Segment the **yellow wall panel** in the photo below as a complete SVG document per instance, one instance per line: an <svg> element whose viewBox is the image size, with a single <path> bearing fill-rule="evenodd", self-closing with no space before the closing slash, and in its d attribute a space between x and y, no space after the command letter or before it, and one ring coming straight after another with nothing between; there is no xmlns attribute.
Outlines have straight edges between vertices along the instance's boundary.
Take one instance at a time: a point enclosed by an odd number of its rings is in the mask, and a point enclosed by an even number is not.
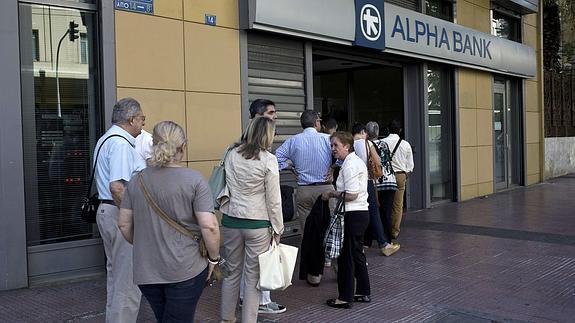
<svg viewBox="0 0 575 323"><path fill-rule="evenodd" d="M459 120L460 142L460 146L477 146L477 124L476 120L477 116L477 109L459 109Z"/></svg>
<svg viewBox="0 0 575 323"><path fill-rule="evenodd" d="M188 147L188 161L218 160L221 157L225 147L238 140L241 134L241 104L239 95L187 92L186 96Z"/></svg>
<svg viewBox="0 0 575 323"><path fill-rule="evenodd" d="M541 179L540 174L535 174L531 175L528 175L527 181L527 185L532 185L541 182Z"/></svg>
<svg viewBox="0 0 575 323"><path fill-rule="evenodd" d="M468 28L473 28L474 20L474 6L473 4L466 1L458 1L456 6L457 14L457 23L463 26L470 27Z"/></svg>
<svg viewBox="0 0 575 323"><path fill-rule="evenodd" d="M477 93L476 100L476 105L478 109L486 109L491 111L493 106L492 83L493 78L492 74L484 72L477 71L476 76L476 89Z"/></svg>
<svg viewBox="0 0 575 323"><path fill-rule="evenodd" d="M459 107L470 108L476 108L476 73L468 69L460 68L459 71L458 81L459 85Z"/></svg>
<svg viewBox="0 0 575 323"><path fill-rule="evenodd" d="M482 146L477 148L478 150L478 158L477 165L478 167L477 174L478 172L477 179L478 182L484 182L493 181L493 146Z"/></svg>
<svg viewBox="0 0 575 323"><path fill-rule="evenodd" d="M479 196L483 196L491 194L494 192L494 186L493 182L487 182L485 183L481 183L477 185L478 193L477 195Z"/></svg>
<svg viewBox="0 0 575 323"><path fill-rule="evenodd" d="M216 22L217 26L222 26L237 29L239 26L239 16L238 1L232 0L184 0L184 20L189 21L198 22L203 24L205 21L205 14L216 15Z"/></svg>
<svg viewBox="0 0 575 323"><path fill-rule="evenodd" d="M493 114L491 110L485 110L477 109L476 111L477 115L476 119L477 123L477 145L482 146L489 145L493 145L493 120L492 118Z"/></svg>
<svg viewBox="0 0 575 323"><path fill-rule="evenodd" d="M527 173L528 175L539 174L540 172L540 147L538 143L534 143L536 144L527 144Z"/></svg>
<svg viewBox="0 0 575 323"><path fill-rule="evenodd" d="M489 34L491 31L491 23L490 12L489 7L476 7L474 11L474 27L475 29Z"/></svg>
<svg viewBox="0 0 575 323"><path fill-rule="evenodd" d="M183 19L183 4L182 0L154 0L154 15L159 16L167 17L177 19Z"/></svg>
<svg viewBox="0 0 575 323"><path fill-rule="evenodd" d="M529 14L523 16L523 20L524 24L527 24L534 27L537 27L538 23L538 19L537 14Z"/></svg>
<svg viewBox="0 0 575 323"><path fill-rule="evenodd" d="M540 126L540 114L536 112L526 112L526 141L529 145L529 143L536 143L540 142L540 133L541 135Z"/></svg>
<svg viewBox="0 0 575 323"><path fill-rule="evenodd" d="M535 49L537 49L538 45L537 40L537 28L529 25L525 24L523 26L523 43L526 45L530 46Z"/></svg>
<svg viewBox="0 0 575 323"><path fill-rule="evenodd" d="M477 183L477 169L478 171L477 162L478 162L477 155L477 147L460 147L461 181L461 186L469 185Z"/></svg>
<svg viewBox="0 0 575 323"><path fill-rule="evenodd" d="M116 50L117 86L124 87L129 87L184 90L183 25L182 21L116 10Z"/></svg>
<svg viewBox="0 0 575 323"><path fill-rule="evenodd" d="M477 184L474 184L470 185L466 185L461 187L461 200L463 201L468 200L474 198L478 196L478 186Z"/></svg>
<svg viewBox="0 0 575 323"><path fill-rule="evenodd" d="M201 172L204 177L207 181L208 180L214 167L220 160L215 160L213 161L207 161L193 162L189 162L187 163L187 167L195 170Z"/></svg>
<svg viewBox="0 0 575 323"><path fill-rule="evenodd" d="M117 94L118 98L128 97L132 97L140 102L143 112L146 117L146 121L145 130L151 133L154 125L160 121L169 120L177 123L185 129L186 128L185 107L185 92L160 90L126 88L117 88Z"/></svg>
<svg viewBox="0 0 575 323"><path fill-rule="evenodd" d="M490 0L470 0L470 2L476 5L485 9L489 9L490 7ZM457 1L457 5L459 2L460 1Z"/></svg>
<svg viewBox="0 0 575 323"><path fill-rule="evenodd" d="M541 111L539 104L539 83L533 81L527 80L524 82L525 86L525 103L526 111L537 112Z"/></svg>
<svg viewBox="0 0 575 323"><path fill-rule="evenodd" d="M239 32L234 30L185 22L186 89L190 91L227 93L240 94L240 65L239 42Z"/></svg>

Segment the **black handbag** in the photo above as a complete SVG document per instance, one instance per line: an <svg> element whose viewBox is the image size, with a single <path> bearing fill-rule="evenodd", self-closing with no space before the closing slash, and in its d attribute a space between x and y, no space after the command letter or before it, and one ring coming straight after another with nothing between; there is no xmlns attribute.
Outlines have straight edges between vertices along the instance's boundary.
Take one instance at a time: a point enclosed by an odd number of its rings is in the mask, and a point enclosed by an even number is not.
<svg viewBox="0 0 575 323"><path fill-rule="evenodd" d="M116 134L106 137L98 149L95 160L91 175L90 181L88 187L87 193L83 200L81 207L81 217L85 222L90 223L96 223L96 218L97 210L99 206L100 202L99 196L97 192L91 195L91 191L94 179L97 162L100 151L104 144L109 138L116 137L120 137L124 139L131 145L130 141L123 136Z"/></svg>

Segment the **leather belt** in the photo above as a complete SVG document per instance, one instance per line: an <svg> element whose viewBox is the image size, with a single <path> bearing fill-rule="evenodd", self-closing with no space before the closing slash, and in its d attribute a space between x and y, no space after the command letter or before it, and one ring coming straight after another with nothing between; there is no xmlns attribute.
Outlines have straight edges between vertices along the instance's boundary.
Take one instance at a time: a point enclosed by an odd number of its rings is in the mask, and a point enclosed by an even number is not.
<svg viewBox="0 0 575 323"><path fill-rule="evenodd" d="M299 186L314 186L327 185L331 185L331 182L318 182L314 183L304 184L299 184Z"/></svg>
<svg viewBox="0 0 575 323"><path fill-rule="evenodd" d="M106 204L116 206L115 202L112 200L101 200L99 201L103 204Z"/></svg>
<svg viewBox="0 0 575 323"><path fill-rule="evenodd" d="M406 174L406 172L404 171L396 171L395 174Z"/></svg>

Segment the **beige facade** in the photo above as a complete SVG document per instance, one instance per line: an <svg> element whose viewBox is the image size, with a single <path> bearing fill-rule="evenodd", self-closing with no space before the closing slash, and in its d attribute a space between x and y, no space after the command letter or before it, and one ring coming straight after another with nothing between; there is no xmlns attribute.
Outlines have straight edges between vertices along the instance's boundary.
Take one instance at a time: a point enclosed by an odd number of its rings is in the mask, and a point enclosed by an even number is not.
<svg viewBox="0 0 575 323"><path fill-rule="evenodd" d="M457 84L458 92L458 100L456 104L459 114L459 123L458 128L460 139L460 156L461 200L465 200L494 193L493 154L493 74L486 72L463 68L459 68ZM534 48L537 53L537 75L533 78L524 80L524 93L526 156L526 163L527 185L541 182L541 165L543 138L543 107L541 75L541 33L537 31L540 24L540 13L523 16L523 40L525 44ZM457 23L489 34L491 24L489 0L458 0L457 5Z"/></svg>
<svg viewBox="0 0 575 323"><path fill-rule="evenodd" d="M238 1L180 0L160 0L155 2L155 15L148 15L116 10L115 15L116 30L117 98L132 96L140 101L146 117L146 130L152 131L153 125L162 120L172 120L186 128L188 138L187 166L198 170L208 177L214 164L219 160L225 147L238 138L241 132L240 73ZM204 25L204 14L217 15L217 26Z"/></svg>
<svg viewBox="0 0 575 323"><path fill-rule="evenodd" d="M159 121L169 119L185 126L189 140L186 164L201 171L207 178L214 164L218 161L225 146L238 138L241 132L241 110L239 34L239 10L237 1L162 0L156 1L154 16L116 10L117 97L133 96L140 100L147 116L146 129L150 131L154 124ZM459 116L459 124L455 125L460 139L459 149L460 163L459 169L461 201L494 193L493 130L493 73L464 68L458 68L456 84L458 93L456 105ZM526 173L528 185L540 182L542 178L543 122L541 72L535 78L524 80L525 138ZM457 0L456 5L457 23L490 34L491 24L490 0ZM538 72L541 68L541 34L539 30L541 14L524 15L523 22L523 41L537 50ZM217 26L204 25L204 14L217 15Z"/></svg>

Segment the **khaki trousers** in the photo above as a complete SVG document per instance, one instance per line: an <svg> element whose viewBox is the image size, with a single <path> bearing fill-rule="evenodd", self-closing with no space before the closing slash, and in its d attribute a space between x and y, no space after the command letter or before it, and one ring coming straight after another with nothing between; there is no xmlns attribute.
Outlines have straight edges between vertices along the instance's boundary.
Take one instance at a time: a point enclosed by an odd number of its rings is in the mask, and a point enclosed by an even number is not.
<svg viewBox="0 0 575 323"><path fill-rule="evenodd" d="M119 209L115 206L101 203L97 211L97 223L104 247L106 256L107 284L106 319L106 323L127 323L136 322L139 310L141 298L141 293L137 285L134 284L133 279L132 253L133 253L132 245L127 242L121 233L118 227L118 217Z"/></svg>
<svg viewBox="0 0 575 323"><path fill-rule="evenodd" d="M257 322L258 310L261 296L261 292L256 288L259 278L259 267L258 256L269 249L272 237L270 228L254 229L242 229L228 228L224 227L224 256L227 261L226 265L229 273L224 279L222 283L221 302L221 319L225 321L236 321L236 309L240 288L240 281L243 274L245 280L245 284L241 323L253 323Z"/></svg>
<svg viewBox="0 0 575 323"><path fill-rule="evenodd" d="M313 206L317 199L323 192L328 191L334 189L332 185L328 184L326 185L316 185L298 186L296 193L295 199L297 211L296 212L298 219L300 223L302 232L303 232L305 226L305 222ZM333 211L332 203L330 203L330 210Z"/></svg>
<svg viewBox="0 0 575 323"><path fill-rule="evenodd" d="M395 173L398 189L395 193L392 208L392 235L393 239L397 239L400 232L400 227L402 219L403 210L404 194L405 193L407 176L406 173Z"/></svg>

